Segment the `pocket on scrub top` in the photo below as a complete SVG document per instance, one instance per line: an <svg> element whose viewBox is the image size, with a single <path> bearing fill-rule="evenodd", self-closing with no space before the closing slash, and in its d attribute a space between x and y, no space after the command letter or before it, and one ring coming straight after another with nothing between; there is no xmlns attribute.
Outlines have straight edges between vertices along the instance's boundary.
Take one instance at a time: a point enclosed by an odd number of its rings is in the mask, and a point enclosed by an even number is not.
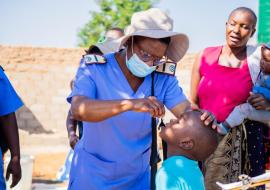
<svg viewBox="0 0 270 190"><path fill-rule="evenodd" d="M86 151L84 147L84 158L83 162L85 163L84 166L84 168L89 176L91 176L99 178L101 180L111 180L115 179L116 162L106 160L99 156Z"/></svg>

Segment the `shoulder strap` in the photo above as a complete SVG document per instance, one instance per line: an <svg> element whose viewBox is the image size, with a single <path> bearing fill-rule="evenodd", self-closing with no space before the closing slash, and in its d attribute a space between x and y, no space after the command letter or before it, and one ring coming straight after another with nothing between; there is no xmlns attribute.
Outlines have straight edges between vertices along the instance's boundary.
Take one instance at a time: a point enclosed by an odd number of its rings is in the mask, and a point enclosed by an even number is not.
<svg viewBox="0 0 270 190"><path fill-rule="evenodd" d="M102 64L106 63L106 58L104 56L92 54L89 54L84 56L84 60L85 64Z"/></svg>
<svg viewBox="0 0 270 190"><path fill-rule="evenodd" d="M154 117L152 117L152 122L151 120L152 126L152 141L151 148L150 163L151 169L150 186L151 190L155 190L156 188L155 182L155 178L157 171L157 165L160 160L159 155L158 157L157 142L157 135L156 118ZM151 87L151 96L155 96L154 91L154 76L155 72L152 72L151 76L152 80Z"/></svg>
<svg viewBox="0 0 270 190"><path fill-rule="evenodd" d="M155 72L163 74L171 75L174 76L176 71L176 66L178 65L174 62L170 61L167 61L163 64L158 65L155 71Z"/></svg>

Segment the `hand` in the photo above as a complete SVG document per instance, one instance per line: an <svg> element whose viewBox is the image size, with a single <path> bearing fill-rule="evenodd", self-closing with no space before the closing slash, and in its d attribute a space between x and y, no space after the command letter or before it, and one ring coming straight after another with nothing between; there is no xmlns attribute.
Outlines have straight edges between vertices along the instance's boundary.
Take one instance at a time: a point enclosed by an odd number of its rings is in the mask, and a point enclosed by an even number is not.
<svg viewBox="0 0 270 190"><path fill-rule="evenodd" d="M69 136L69 140L70 146L73 150L75 146L79 140L79 137L75 134L70 134Z"/></svg>
<svg viewBox="0 0 270 190"><path fill-rule="evenodd" d="M255 109L260 110L265 110L270 111L270 102L268 101L267 100L263 95L259 94L255 94L251 92L249 98L248 96L248 100L247 100Z"/></svg>
<svg viewBox="0 0 270 190"><path fill-rule="evenodd" d="M15 157L11 157L11 159L8 165L6 173L6 180L9 180L10 174L12 174L12 185L11 183L10 188L12 188L17 185L21 178L21 171L20 158L17 156L13 156Z"/></svg>
<svg viewBox="0 0 270 190"><path fill-rule="evenodd" d="M150 97L142 99L135 99L131 100L132 104L132 106L131 110L135 111L136 112L149 112L152 116L153 117L163 117L165 114L165 108L163 104L159 101L158 101L156 97L152 96L150 96Z"/></svg>
<svg viewBox="0 0 270 190"><path fill-rule="evenodd" d="M211 127L214 129L218 128L217 127L217 122L215 116L210 112L206 110L200 109L194 109L200 111L202 113L200 119L203 121L206 126L209 126L211 123L212 125Z"/></svg>

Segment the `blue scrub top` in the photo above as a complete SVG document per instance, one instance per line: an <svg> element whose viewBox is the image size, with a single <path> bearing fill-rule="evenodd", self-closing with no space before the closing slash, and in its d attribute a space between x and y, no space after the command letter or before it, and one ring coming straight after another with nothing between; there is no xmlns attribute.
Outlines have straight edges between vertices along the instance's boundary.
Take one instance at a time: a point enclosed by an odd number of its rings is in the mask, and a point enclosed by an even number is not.
<svg viewBox="0 0 270 190"><path fill-rule="evenodd" d="M151 115L148 113L141 113L128 111L100 122L83 122L83 134L82 138L76 146L71 171L70 185L69 189L114 189L114 188L123 190L128 189L149 189L150 180L149 175L149 167L151 140ZM85 96L91 99L98 100L108 100L131 99L145 98L151 95L151 75L145 77L144 81L136 92L133 91L118 64L114 53L105 55L107 62L104 64L88 64L82 63L78 70L72 93L67 99L70 103L73 96ZM169 109L187 100L175 77L161 74L155 74L154 84L155 88L155 96Z"/></svg>
<svg viewBox="0 0 270 190"><path fill-rule="evenodd" d="M23 104L21 100L17 94L9 81L1 67L0 70L0 116L6 115L16 111L16 110L20 108Z"/></svg>

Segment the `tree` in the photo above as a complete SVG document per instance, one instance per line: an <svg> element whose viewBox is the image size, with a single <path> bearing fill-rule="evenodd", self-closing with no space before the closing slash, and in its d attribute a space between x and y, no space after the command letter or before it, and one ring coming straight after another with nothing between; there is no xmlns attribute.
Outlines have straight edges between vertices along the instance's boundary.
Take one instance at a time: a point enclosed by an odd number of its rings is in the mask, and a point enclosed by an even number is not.
<svg viewBox="0 0 270 190"><path fill-rule="evenodd" d="M124 29L130 22L131 17L133 13L151 8L157 0L97 0L96 2L99 4L101 12L90 11L91 18L79 32L78 35L80 41L79 44L80 47L88 47L93 44L97 43L98 39L107 30L113 27L119 27Z"/></svg>

